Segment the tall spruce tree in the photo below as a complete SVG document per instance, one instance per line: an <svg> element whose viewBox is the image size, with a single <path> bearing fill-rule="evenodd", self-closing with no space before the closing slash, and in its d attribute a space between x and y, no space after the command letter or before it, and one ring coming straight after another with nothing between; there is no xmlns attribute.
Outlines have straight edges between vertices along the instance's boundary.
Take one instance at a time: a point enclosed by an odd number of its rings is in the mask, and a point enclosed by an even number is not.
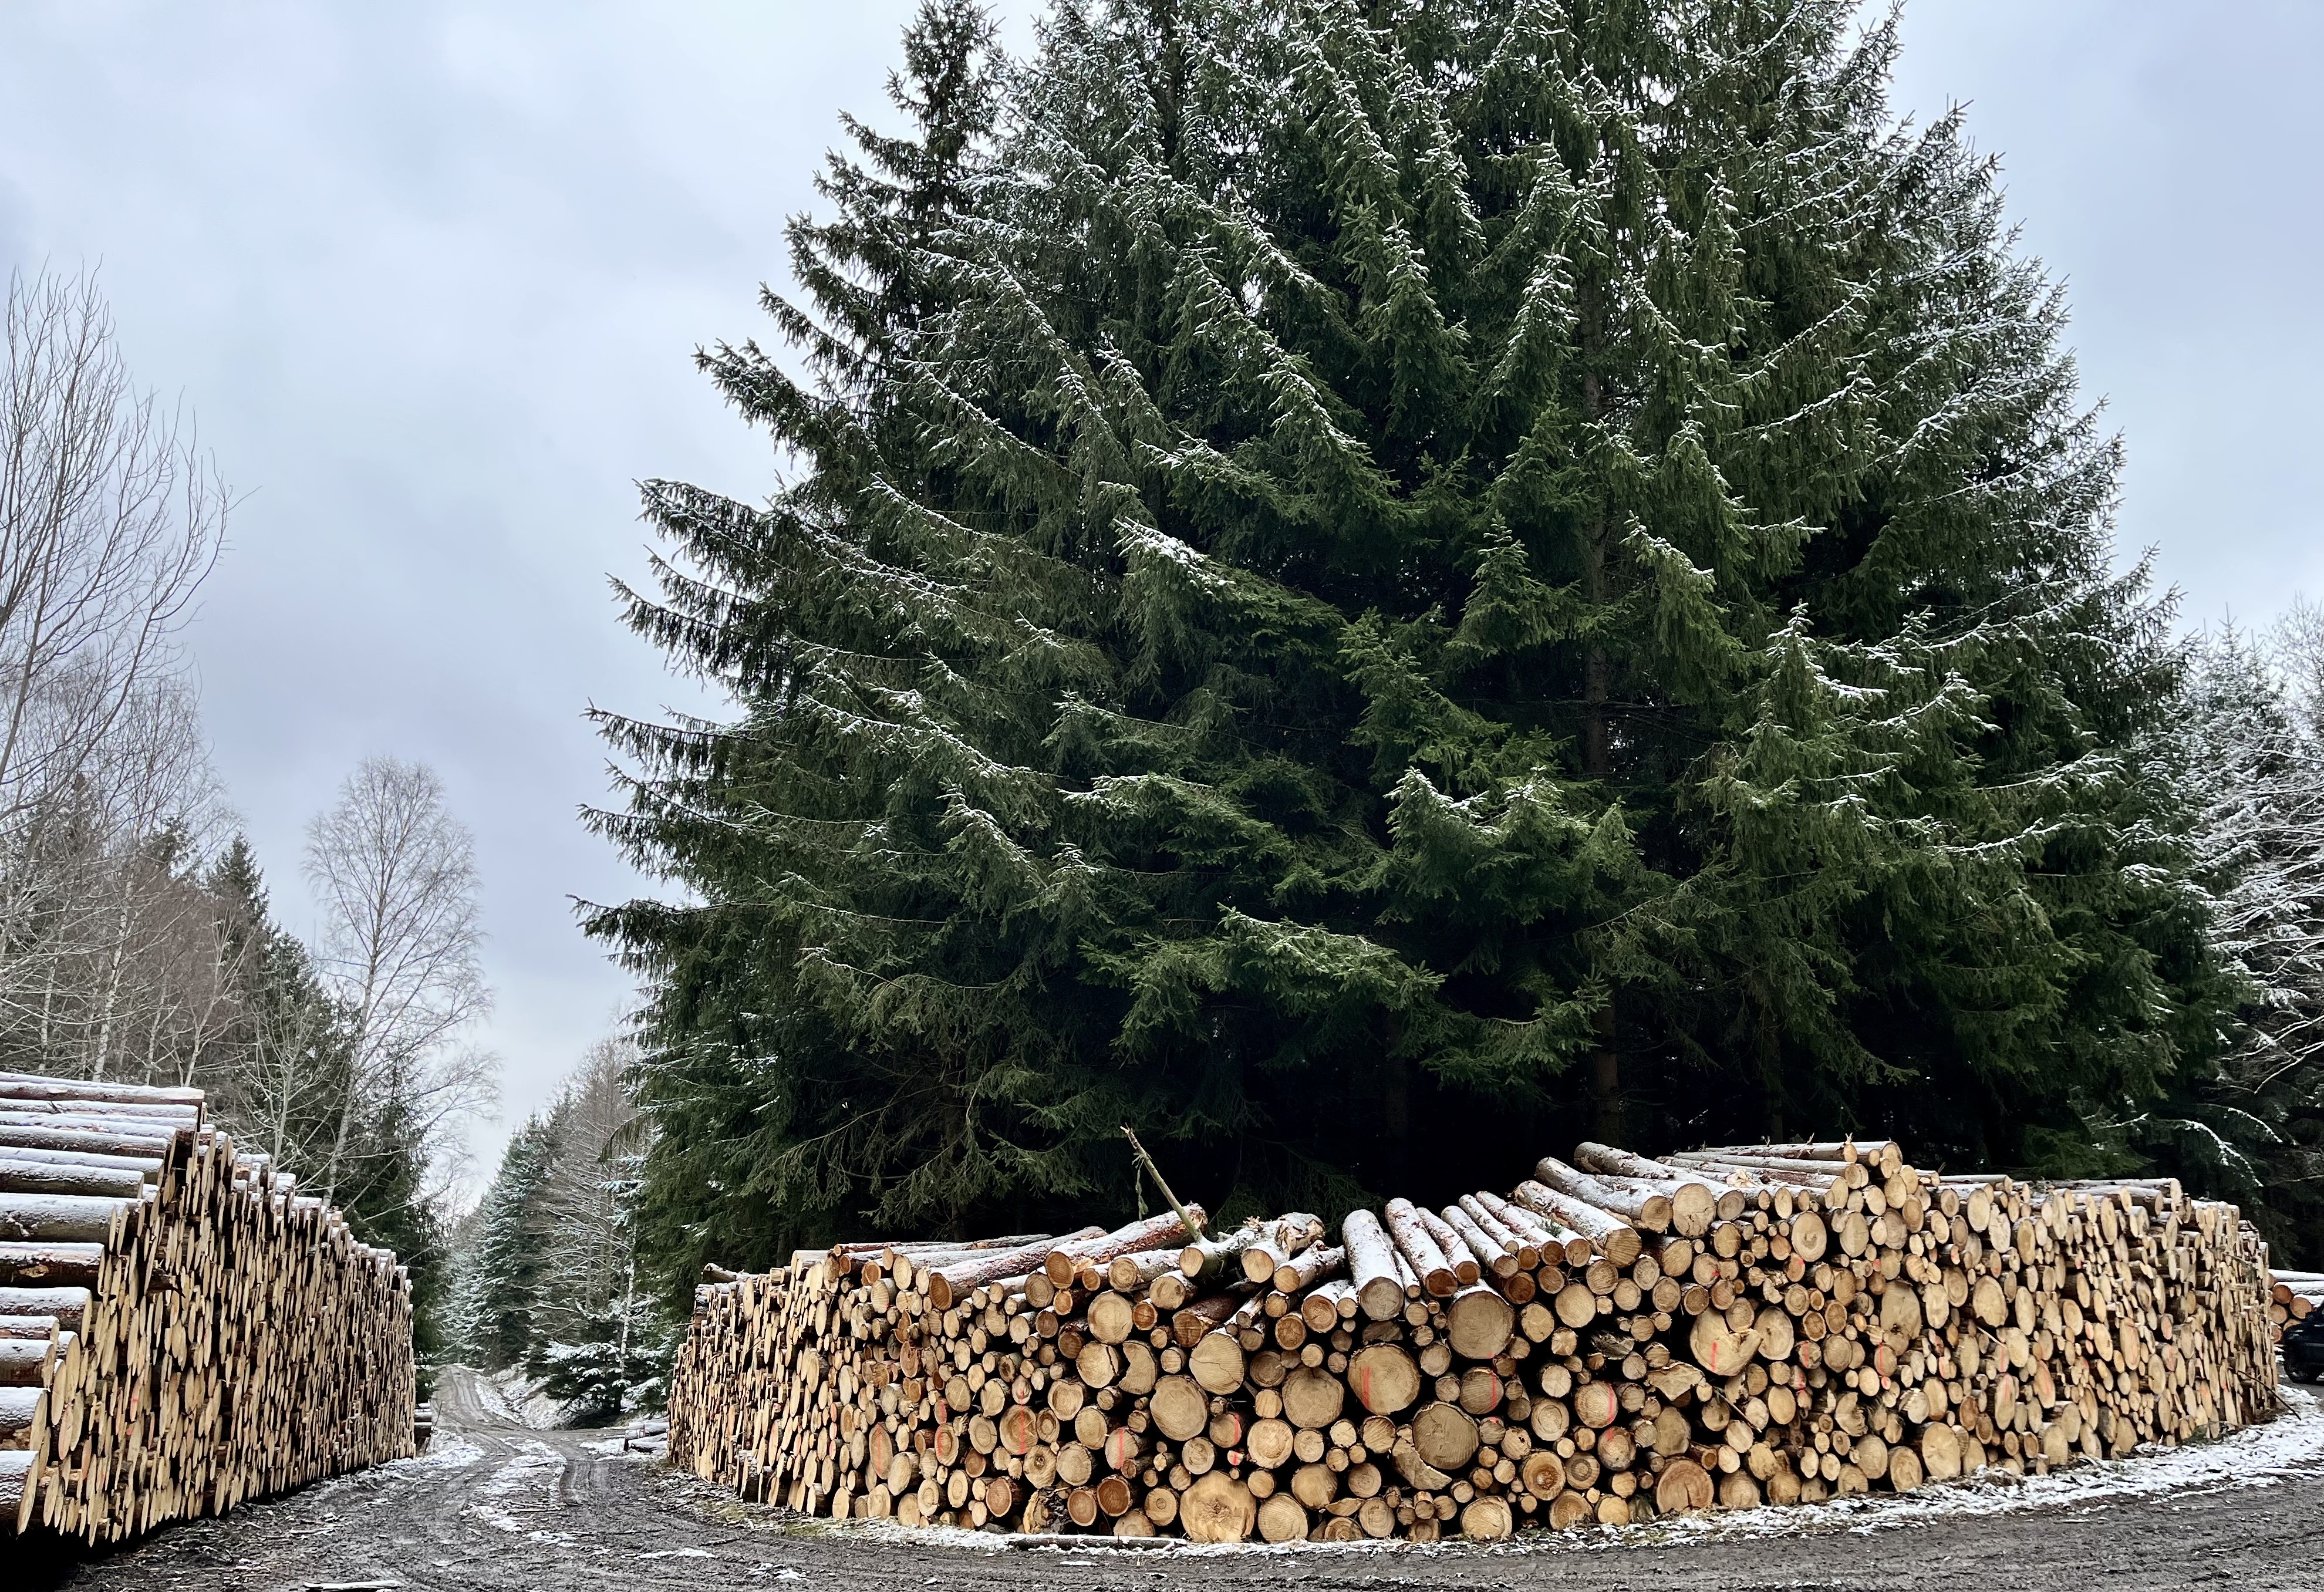
<svg viewBox="0 0 2324 1592"><path fill-rule="evenodd" d="M553 1159L558 1151L558 1110L554 1109L529 1118L512 1137L492 1182L469 1221L474 1225L461 1264L453 1308L459 1349L485 1371L501 1371L522 1365L533 1347L537 1316L543 1303L543 1279L551 1239L540 1196L554 1172Z"/></svg>
<svg viewBox="0 0 2324 1592"><path fill-rule="evenodd" d="M2013 251L1994 177L1954 119L1900 130L1883 100L1895 39L1838 0L1091 1L1057 5L1011 88L998 155L936 191L919 156L879 155L881 181L828 185L844 223L793 232L808 307L771 304L807 378L749 347L706 360L727 396L798 465L762 509L656 482L646 511L679 555L632 623L734 695L733 722L607 725L640 765L629 810L600 824L693 900L632 903L592 920L656 981L640 1086L661 1128L648 1191L667 1256L759 1259L844 1227L1015 1226L1132 1189L1116 1126L1135 1123L1207 1202L1333 1205L1363 1187L1440 1196L1588 1134L1639 1143L1895 1127L1924 1155L2025 1163L2070 1141L2088 1111L2149 1097L2209 1022L2201 918L2162 778L2132 753L2175 682L2142 575L2109 573L2116 451L2077 398L2061 294ZM934 94L899 96L936 150ZM849 226L892 242L881 273Z"/></svg>
<svg viewBox="0 0 2324 1592"><path fill-rule="evenodd" d="M791 951L774 943L750 882L764 861L760 842L734 822L766 801L784 775L760 752L752 729L689 722L667 726L603 714L606 735L645 766L626 814L591 816L632 856L705 899L704 909L640 900L590 919L659 984L648 1024L655 1058L638 1081L641 1102L658 1120L640 1221L645 1241L688 1272L707 1250L765 1257L853 1215L862 1203L854 1165L891 1181L907 1154L973 1119L958 1076L927 1069L897 1049L855 1047L800 999ZM887 86L908 132L889 137L851 116L844 121L855 155L832 154L816 186L833 217L794 216L786 231L807 308L767 289L761 303L811 373L812 386L798 386L754 343L707 352L699 362L733 402L810 459L823 439L879 437L878 454L908 490L926 494L936 474L919 417L900 409L895 373L948 290L938 244L954 230L987 165L1001 104L1000 58L991 17L973 0L927 0L903 38L904 67ZM678 483L650 485L648 513L659 523L702 527L707 539L681 542L684 566L657 562L663 603L622 589L632 621L685 667L724 687L772 731L806 635L764 608L789 582L790 548L763 533L759 512ZM852 488L811 473L785 489L777 512L795 525L843 522ZM941 1202L923 1182L914 1214ZM991 1181L973 1178L964 1194L989 1193Z"/></svg>

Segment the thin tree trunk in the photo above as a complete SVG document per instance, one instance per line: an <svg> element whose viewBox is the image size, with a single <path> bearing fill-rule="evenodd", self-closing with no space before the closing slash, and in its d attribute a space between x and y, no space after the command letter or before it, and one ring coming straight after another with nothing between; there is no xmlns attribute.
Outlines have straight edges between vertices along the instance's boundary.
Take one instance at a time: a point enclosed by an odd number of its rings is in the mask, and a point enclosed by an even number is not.
<svg viewBox="0 0 2324 1592"><path fill-rule="evenodd" d="M326 1203L336 1204L342 1162L364 1074L364 1035L360 1028L351 1042L348 1079L339 1100L333 1139L324 1177Z"/></svg>
<svg viewBox="0 0 2324 1592"><path fill-rule="evenodd" d="M116 927L110 958L91 1079L99 1082L105 1079L110 1044L117 1010L121 968L125 954L128 934L129 909L125 894L116 916Z"/></svg>
<svg viewBox="0 0 2324 1592"><path fill-rule="evenodd" d="M55 953L47 955L39 1028L39 1054L45 1062L52 1053L54 1019L53 1004L57 990L59 958Z"/></svg>
<svg viewBox="0 0 2324 1592"><path fill-rule="evenodd" d="M1385 1153L1383 1171L1387 1186L1398 1186L1404 1182L1408 1164L1411 1131L1410 1065L1407 1058L1393 1050L1384 1058L1384 1081L1380 1123Z"/></svg>
<svg viewBox="0 0 2324 1592"><path fill-rule="evenodd" d="M1610 737L1611 659L1602 642L1593 640L1585 649L1583 689L1583 772L1611 800L1613 770ZM1618 1047L1618 1017L1610 988L1604 1006L1592 1018L1596 1042L1590 1056L1594 1135L1600 1143L1626 1144ZM1582 566L1585 595L1592 615L1601 614L1608 601L1607 528L1602 508L1593 514L1583 534ZM1592 420L1599 419L1603 403L1598 377L1591 373L1583 378L1584 408Z"/></svg>

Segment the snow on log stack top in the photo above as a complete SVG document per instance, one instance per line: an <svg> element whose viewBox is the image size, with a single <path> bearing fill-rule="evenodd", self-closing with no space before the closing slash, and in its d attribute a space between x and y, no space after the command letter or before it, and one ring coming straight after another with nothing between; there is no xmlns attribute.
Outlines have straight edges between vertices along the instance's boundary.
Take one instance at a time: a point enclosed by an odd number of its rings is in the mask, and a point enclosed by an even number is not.
<svg viewBox="0 0 2324 1592"><path fill-rule="evenodd" d="M339 1213L205 1123L201 1091L77 1081L0 1072L0 1523L102 1542L413 1451L414 1371L409 1279L392 1254L355 1242Z"/></svg>
<svg viewBox="0 0 2324 1592"><path fill-rule="evenodd" d="M672 1376L671 1459L748 1497L829 1516L1209 1541L1472 1537L1914 1487L1995 1466L2025 1475L2269 1419L2279 1408L2264 1246L2234 1207L2190 1199L2169 1181L2039 1184L1915 1171L1892 1142L1718 1147L1655 1160L1588 1143L1503 1194L1480 1191L1434 1210L1399 1200L1326 1223L1303 1212L1203 1238L1167 1215L1114 1230L964 1243L865 1243L801 1254L769 1275L711 1273Z"/></svg>

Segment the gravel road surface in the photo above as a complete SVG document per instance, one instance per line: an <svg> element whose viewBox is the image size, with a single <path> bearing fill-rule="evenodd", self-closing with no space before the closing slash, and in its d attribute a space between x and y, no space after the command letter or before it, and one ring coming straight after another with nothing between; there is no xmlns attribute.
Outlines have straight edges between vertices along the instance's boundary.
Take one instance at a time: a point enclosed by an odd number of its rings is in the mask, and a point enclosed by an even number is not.
<svg viewBox="0 0 2324 1592"><path fill-rule="evenodd" d="M1775 1512L1536 1540L1512 1547L1009 1550L996 1537L922 1533L908 1542L882 1523L836 1528L747 1505L639 1457L622 1458L605 1432L532 1431L497 1413L466 1372L452 1371L436 1392L438 1434L430 1454L242 1509L228 1518L180 1524L112 1554L75 1561L0 1542L0 1585L76 1592L302 1592L327 1587L506 1592L746 1592L752 1588L1013 1588L1250 1592L1404 1587L1559 1592L2158 1592L2188 1587L2324 1588L2324 1403L2293 1387L2286 1417L2216 1445L2066 1473L2037 1483L1943 1487L1875 1505Z"/></svg>

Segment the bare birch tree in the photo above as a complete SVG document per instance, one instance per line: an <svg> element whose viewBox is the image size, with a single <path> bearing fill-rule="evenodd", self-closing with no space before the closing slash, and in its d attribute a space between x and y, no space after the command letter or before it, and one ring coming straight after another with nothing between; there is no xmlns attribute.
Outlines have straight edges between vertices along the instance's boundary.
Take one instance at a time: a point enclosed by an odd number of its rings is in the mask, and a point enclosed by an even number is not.
<svg viewBox="0 0 2324 1592"><path fill-rule="evenodd" d="M0 1067L205 1086L218 1120L346 1206L367 1239L390 1243L410 1262L426 1314L452 1118L484 1097L489 1061L464 1043L484 1005L472 848L428 770L384 760L364 764L309 834L309 871L323 900L323 938L314 955L272 922L249 848L236 843L212 772L180 634L220 548L229 496L182 419L133 385L94 281L42 275L9 283L0 384Z"/></svg>
<svg viewBox="0 0 2324 1592"><path fill-rule="evenodd" d="M390 758L367 759L342 787L338 801L309 826L304 870L322 911L316 950L318 968L348 1014L355 1075L342 1101L322 1176L327 1199L347 1175L351 1133L364 1111L391 1109L407 1115L425 1145L440 1152L450 1119L482 1104L490 1092L492 1060L462 1042L491 1004L477 956L483 937L471 836L446 807L441 780L427 767Z"/></svg>
<svg viewBox="0 0 2324 1592"><path fill-rule="evenodd" d="M220 548L229 497L212 464L196 449L192 428L134 385L116 345L112 319L91 278L67 279L11 277L5 317L6 363L0 387L0 824L21 824L86 774L149 682L179 670L178 633Z"/></svg>
<svg viewBox="0 0 2324 1592"><path fill-rule="evenodd" d="M218 1027L228 988L215 924L189 878L217 831L221 811L176 638L221 544L228 496L184 423L133 384L93 280L12 277L5 310L5 369L0 371L0 1045L14 1063L104 1076L183 1072Z"/></svg>

